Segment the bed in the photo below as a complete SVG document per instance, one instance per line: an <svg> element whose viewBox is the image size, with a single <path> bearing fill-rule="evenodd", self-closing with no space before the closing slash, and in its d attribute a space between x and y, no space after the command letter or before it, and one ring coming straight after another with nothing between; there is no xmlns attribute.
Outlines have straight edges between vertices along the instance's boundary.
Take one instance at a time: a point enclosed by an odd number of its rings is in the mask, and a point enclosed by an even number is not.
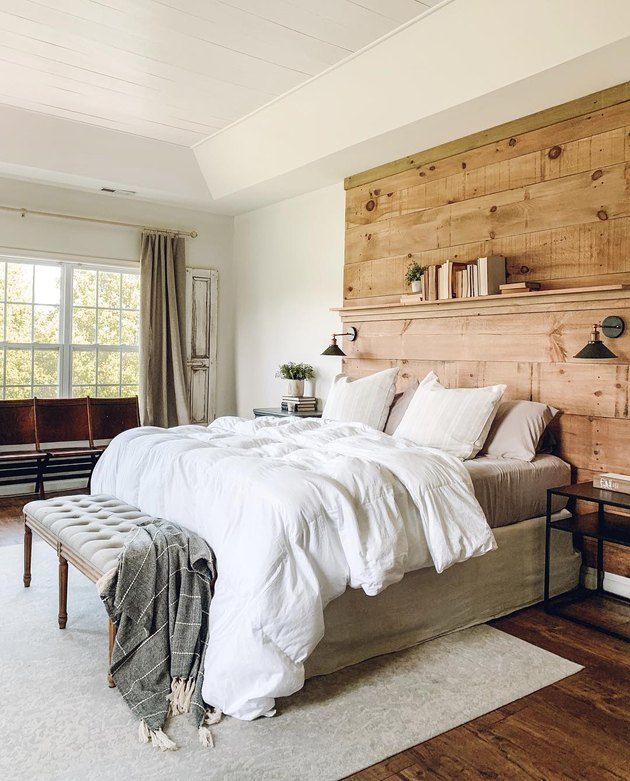
<svg viewBox="0 0 630 781"><path fill-rule="evenodd" d="M195 425L168 430L146 427L123 433L112 442L95 469L92 482L94 492L110 493L152 515L163 516L202 535L216 552L219 576L210 614L210 634L205 667L204 700L244 720L274 713L274 698L290 695L302 686L306 675L327 672L377 654L386 653L539 600L543 519L519 517L538 511L536 502L516 510L499 501L502 484L522 485L526 495L535 481L542 496L546 481L566 482L566 464L541 457L526 470L503 464L469 465L438 450L409 445L364 425L311 420L221 418L206 428ZM562 589L575 585L580 560L565 546L559 555L556 572ZM495 529L493 533L475 496L474 483Z"/></svg>

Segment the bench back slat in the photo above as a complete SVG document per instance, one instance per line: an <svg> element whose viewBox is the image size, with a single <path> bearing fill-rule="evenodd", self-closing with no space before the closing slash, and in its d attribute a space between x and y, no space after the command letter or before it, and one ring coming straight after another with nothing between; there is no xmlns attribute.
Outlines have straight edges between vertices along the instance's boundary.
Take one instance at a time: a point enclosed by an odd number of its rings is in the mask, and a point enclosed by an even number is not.
<svg viewBox="0 0 630 781"><path fill-rule="evenodd" d="M112 439L121 432L140 426L138 400L136 396L124 398L96 398L88 397L89 422L91 438L93 442Z"/></svg>
<svg viewBox="0 0 630 781"><path fill-rule="evenodd" d="M27 445L35 447L36 441L34 403L32 398L22 400L0 400L0 446Z"/></svg>
<svg viewBox="0 0 630 781"><path fill-rule="evenodd" d="M35 426L38 445L45 443L77 442L92 446L89 430L87 397L56 399L40 399L36 397L34 401L35 415Z"/></svg>

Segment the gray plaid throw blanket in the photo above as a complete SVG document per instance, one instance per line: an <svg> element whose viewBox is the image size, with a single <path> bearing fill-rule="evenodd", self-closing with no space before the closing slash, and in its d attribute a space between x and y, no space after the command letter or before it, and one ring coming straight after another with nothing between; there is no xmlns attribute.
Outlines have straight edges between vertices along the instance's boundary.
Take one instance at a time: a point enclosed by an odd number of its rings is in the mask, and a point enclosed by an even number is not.
<svg viewBox="0 0 630 781"><path fill-rule="evenodd" d="M116 569L103 576L97 586L110 618L118 628L112 658L111 673L120 692L132 711L140 720L139 736L142 742L149 742L163 750L176 749L176 745L162 730L169 715L191 712L198 728L201 743L211 747L212 741L209 725L218 721L222 713L206 708L201 697L204 658L207 640L209 608L216 576L214 553L202 538L162 519L141 522L126 543Z"/></svg>

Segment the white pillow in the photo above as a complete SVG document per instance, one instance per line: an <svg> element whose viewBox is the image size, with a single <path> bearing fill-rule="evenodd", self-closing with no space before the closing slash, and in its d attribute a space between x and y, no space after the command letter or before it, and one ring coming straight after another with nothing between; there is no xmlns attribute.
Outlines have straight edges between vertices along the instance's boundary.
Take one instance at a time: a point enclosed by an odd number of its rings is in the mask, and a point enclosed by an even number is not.
<svg viewBox="0 0 630 781"><path fill-rule="evenodd" d="M474 458L483 446L507 385L467 389L463 388L447 389L442 386L434 372L430 372L419 386L394 434L395 438L405 438L419 445L439 449L462 459Z"/></svg>
<svg viewBox="0 0 630 781"><path fill-rule="evenodd" d="M335 378L324 407L322 415L323 419L345 422L357 422L366 424L381 431L384 429L395 392L395 385L399 368L393 368L365 377L354 380L344 375L339 375Z"/></svg>

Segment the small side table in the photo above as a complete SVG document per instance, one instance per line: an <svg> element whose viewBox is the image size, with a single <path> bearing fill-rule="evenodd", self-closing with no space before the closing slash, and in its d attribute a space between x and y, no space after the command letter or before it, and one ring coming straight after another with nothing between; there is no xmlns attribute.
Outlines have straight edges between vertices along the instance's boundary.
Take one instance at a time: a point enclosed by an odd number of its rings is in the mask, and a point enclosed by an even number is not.
<svg viewBox="0 0 630 781"><path fill-rule="evenodd" d="M321 418L322 412L319 411L306 413L294 412L289 412L280 408L254 408L253 411L255 417L271 416L274 417L289 417L312 418Z"/></svg>
<svg viewBox="0 0 630 781"><path fill-rule="evenodd" d="M548 489L547 494L544 605L545 611L596 629L624 640L630 640L630 600L605 590L603 551L604 541L624 546L630 546L630 517L607 512L605 507L615 507L630 510L630 495L594 487L590 482ZM596 589L587 589L581 586L571 592L550 598L550 561L552 529L589 537L597 540L597 572ZM574 505L577 499L597 505L596 512L576 514L556 520L551 517L552 499L554 495L568 497ZM602 616L609 619L604 626L601 621Z"/></svg>

